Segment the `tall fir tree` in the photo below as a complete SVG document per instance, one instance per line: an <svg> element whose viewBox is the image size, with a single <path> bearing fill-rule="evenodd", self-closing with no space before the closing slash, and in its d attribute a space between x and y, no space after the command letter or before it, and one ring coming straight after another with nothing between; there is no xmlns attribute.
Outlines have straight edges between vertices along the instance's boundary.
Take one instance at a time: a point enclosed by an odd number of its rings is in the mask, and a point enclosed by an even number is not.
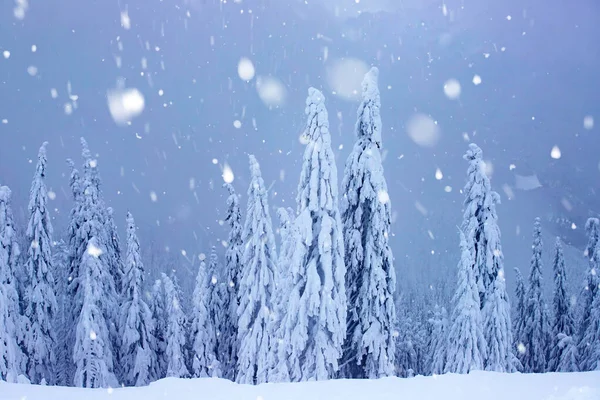
<svg viewBox="0 0 600 400"><path fill-rule="evenodd" d="M68 306L67 290L68 280L68 263L69 249L67 244L64 240L60 240L54 244L53 253L53 260L52 264L54 268L53 275L55 279L56 296L58 308L53 324L56 339L55 348L56 363L54 371L54 384L62 386L67 386L71 384L68 380L67 374L68 368L71 363L68 359L68 348L65 342L65 337L67 336Z"/></svg>
<svg viewBox="0 0 600 400"><path fill-rule="evenodd" d="M545 309L545 302L542 291L542 251L543 245L541 231L541 223L539 218L536 218L534 223L533 246L533 252L526 303L526 323L524 331L524 338L525 353L523 359L523 365L525 372L542 373L546 371L549 346L548 340L550 336L549 331L549 323L548 316Z"/></svg>
<svg viewBox="0 0 600 400"><path fill-rule="evenodd" d="M114 387L118 384L114 371L113 349L111 345L109 324L102 306L102 300L106 292L106 272L108 267L101 256L105 251L102 247L101 241L92 236L88 241L88 247L81 260L80 275L76 278L80 289L77 293L74 303L81 304L75 331L75 342L73 346L73 360L75 364L75 369L73 383L75 387L92 388L99 388Z"/></svg>
<svg viewBox="0 0 600 400"><path fill-rule="evenodd" d="M379 70L374 66L365 76L362 85L362 101L358 109L355 130L357 140L347 161L342 186L341 218L343 225L346 273L345 283L348 300L347 329L344 351L345 376L349 378L376 378L393 375L394 370L395 340L393 336L396 314L394 299L396 280L392 253L389 243L391 220L391 207L380 154L382 127L380 113L380 96L378 86Z"/></svg>
<svg viewBox="0 0 600 400"><path fill-rule="evenodd" d="M16 280L15 271L18 267L20 252L17 240L11 204L11 190L5 186L0 186L0 380L16 382L19 375L24 374L26 367L26 360L24 350L24 336L27 328L25 319L20 313L20 303Z"/></svg>
<svg viewBox="0 0 600 400"><path fill-rule="evenodd" d="M164 285L166 322L165 333L165 341L166 377L184 378L191 376L186 364L187 360L187 352L186 329L188 322L181 303L181 292L174 275L170 277L163 273L162 276L162 281Z"/></svg>
<svg viewBox="0 0 600 400"><path fill-rule="evenodd" d="M296 222L301 235L302 251L296 254L290 266L290 293L283 341L289 345L286 358L289 362L288 368L291 381L322 380L333 378L338 372L346 330L346 306L344 248L341 220L338 204L337 170L331 144L328 116L323 94L315 88L310 88L306 102L307 123L304 136L307 140L297 195L298 215Z"/></svg>
<svg viewBox="0 0 600 400"><path fill-rule="evenodd" d="M167 369L166 350L166 319L167 321L164 287L163 283L161 279L157 279L152 287L150 294L150 306L154 323L154 329L151 336L154 340L152 344L153 352L155 353L157 361L152 376L152 381L156 381L165 377Z"/></svg>
<svg viewBox="0 0 600 400"><path fill-rule="evenodd" d="M144 298L143 288L144 284L144 267L141 259L140 246L136 231L136 226L132 214L127 212L127 251L123 274L121 275L123 303L120 309L121 346L120 361L124 381L127 385L138 386L143 386L148 384L152 381L157 362L157 355L153 347L154 339L153 334L155 329L151 311Z"/></svg>
<svg viewBox="0 0 600 400"><path fill-rule="evenodd" d="M486 346L484 364L486 370L505 372L514 372L517 361L513 351L512 327L509 301L505 283L502 247L500 241L500 232L497 221L496 205L501 201L498 193L492 191L489 178L486 174L481 149L472 142L463 158L469 162L467 174L467 182L464 189L466 194L462 227L463 232L472 236L466 239L474 244L470 246L472 253L471 258L478 288L483 322L483 329Z"/></svg>
<svg viewBox="0 0 600 400"><path fill-rule="evenodd" d="M30 197L28 209L30 217L26 233L27 239L30 244L27 253L27 260L25 265L27 285L25 295L25 314L28 320L28 327L25 340L27 355L27 374L32 383L43 383L54 384L55 378L54 372L56 364L55 345L56 341L53 326L57 311L57 307L55 283L53 275L52 238L53 231L48 206L48 194L45 182L47 157L46 152L46 141L39 150L36 170L30 192Z"/></svg>
<svg viewBox="0 0 600 400"><path fill-rule="evenodd" d="M242 262L242 269L239 282L238 333L239 348L236 381L240 383L257 384L267 382L268 356L272 334L269 321L273 307L272 296L274 290L276 251L271 219L269 211L267 193L258 163L254 155L249 155L251 179L248 191L248 200L246 218L243 233L244 248Z"/></svg>
<svg viewBox="0 0 600 400"><path fill-rule="evenodd" d="M223 267L220 263L216 246L212 246L211 251L208 271L210 279L210 284L209 311L212 325L215 332L215 345L214 349L215 357L217 361L211 372L213 377L223 378L223 369L221 361L224 357L228 350L228 341L224 341L223 332L225 332L227 327L225 326L227 314L227 310L225 307L225 300L228 296L228 292L224 274Z"/></svg>
<svg viewBox="0 0 600 400"><path fill-rule="evenodd" d="M395 358L395 371L397 376L405 378L414 377L418 372L419 366L418 353L415 324L412 313L406 309L397 320L397 328L395 336L396 342L395 349L396 353ZM402 308L397 307L398 311Z"/></svg>
<svg viewBox="0 0 600 400"><path fill-rule="evenodd" d="M115 289L118 297L124 296L124 291L128 291L128 288L124 286L122 282L124 278L126 268L123 262L121 253L120 240L115 222L114 221L114 212L112 207L108 207L106 210L106 216L107 238L110 253L111 271L111 275L113 276L115 283ZM119 302L125 301L124 299L118 298Z"/></svg>
<svg viewBox="0 0 600 400"><path fill-rule="evenodd" d="M517 350L516 355L519 361L519 369L522 370L523 368L524 355L526 350L524 345L525 339L526 313L526 290L523 278L519 268L514 268L516 276L516 283L515 294L517 301L515 309L515 315L513 327L514 349Z"/></svg>
<svg viewBox="0 0 600 400"><path fill-rule="evenodd" d="M227 295L224 299L224 311L223 330L221 333L222 348L221 355L221 361L223 377L231 380L235 380L235 371L237 362L238 342L237 344L238 319L237 312L239 304L238 294L239 286L239 282L242 266L243 244L242 234L243 228L240 207L240 200L232 185L226 183L224 186L228 189L229 195L227 199L227 215L225 219L229 226L228 246L225 252L225 268Z"/></svg>
<svg viewBox="0 0 600 400"><path fill-rule="evenodd" d="M567 291L567 280L564 256L560 238L556 237L555 248L553 263L554 281L554 296L553 300L554 318L552 326L552 341L550 344L550 358L548 362L548 370L560 372L574 372L578 371L577 358L576 335L574 319L573 320L572 309Z"/></svg>
<svg viewBox="0 0 600 400"><path fill-rule="evenodd" d="M217 355L217 331L211 309L211 298L216 287L217 282L215 277L213 284L213 271L207 268L205 263L201 261L196 280L196 286L194 290L192 304L193 308L192 315L191 331L192 359L192 373L194 377L218 377L220 374L220 367Z"/></svg>
<svg viewBox="0 0 600 400"><path fill-rule="evenodd" d="M103 342L103 354L113 358L112 362L107 364L109 375L116 375L114 369L118 363L119 341L117 326L118 310L117 296L111 264L113 259L109 250L110 246L106 225L106 212L100 190L100 181L97 170L97 161L92 158L86 142L82 139L82 154L84 159L83 176L79 177L78 172L72 167L71 185L75 200L75 208L71 214L72 218L69 229L69 242L71 247L69 258L69 284L67 290L67 294L71 300L69 305L70 315L67 332L66 343L70 347L69 358L73 358L75 353L82 350L73 347L76 342L76 335L78 331L75 327L81 317L84 293L86 288L80 284L86 281L85 270L81 269L83 258L87 254L91 238L97 243L92 247L101 250L97 257L99 261L95 262L102 280L102 285L98 286L98 290L104 291L98 296L99 302L96 306L101 310L103 321L107 323L108 337L107 342ZM84 382L72 376L75 372L71 367L69 377L70 381Z"/></svg>
<svg viewBox="0 0 600 400"><path fill-rule="evenodd" d="M588 243L584 252L589 261L585 275L585 279L582 291L579 298L578 333L579 340L578 347L578 352L581 357L580 364L580 370L587 371L592 369L590 363L589 354L591 354L589 347L590 343L585 339L588 334L588 328L590 324L591 312L593 308L592 304L596 296L600 282L597 276L600 268L600 255L597 251L600 234L600 220L597 218L589 218L586 223L586 230L588 237Z"/></svg>
<svg viewBox="0 0 600 400"><path fill-rule="evenodd" d="M452 321L448 338L447 360L444 372L459 373L468 373L474 370L483 370L487 347L484 335L479 300L479 291L473 265L474 244L472 240L473 232L465 234L461 231L460 235L461 259L458 266L458 273L457 286L453 301L454 308L452 314Z"/></svg>

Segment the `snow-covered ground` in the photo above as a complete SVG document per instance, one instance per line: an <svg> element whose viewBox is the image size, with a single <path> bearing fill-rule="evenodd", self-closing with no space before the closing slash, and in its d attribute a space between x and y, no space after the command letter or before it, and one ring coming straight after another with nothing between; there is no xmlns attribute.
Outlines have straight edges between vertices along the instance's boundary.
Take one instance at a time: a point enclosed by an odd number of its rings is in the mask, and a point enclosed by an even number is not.
<svg viewBox="0 0 600 400"><path fill-rule="evenodd" d="M153 383L148 387L112 389L88 389L12 384L0 382L0 400L164 400L328 400L499 400L600 400L600 372L531 374L506 374L490 372L475 372L468 375L457 375L451 374L434 377L418 377L406 379L394 378L386 378L379 380L341 380L284 384L265 384L257 386L241 385L220 379L179 379L169 378Z"/></svg>

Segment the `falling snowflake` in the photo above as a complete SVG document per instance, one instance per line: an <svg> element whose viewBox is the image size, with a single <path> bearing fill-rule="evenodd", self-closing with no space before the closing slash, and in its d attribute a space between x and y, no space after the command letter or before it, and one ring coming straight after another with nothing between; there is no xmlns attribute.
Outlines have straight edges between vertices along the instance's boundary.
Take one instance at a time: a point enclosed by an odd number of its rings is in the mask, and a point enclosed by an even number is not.
<svg viewBox="0 0 600 400"><path fill-rule="evenodd" d="M92 257L97 258L103 253L102 249L101 249L90 243L87 248L87 253L91 255Z"/></svg>
<svg viewBox="0 0 600 400"><path fill-rule="evenodd" d="M472 80L473 84L477 86L478 85L482 83L482 80L480 76L478 75L474 75L473 79Z"/></svg>
<svg viewBox="0 0 600 400"><path fill-rule="evenodd" d="M225 183L232 183L234 179L234 175L232 170L229 166L228 164L225 164L223 168L223 172L222 176Z"/></svg>
<svg viewBox="0 0 600 400"><path fill-rule="evenodd" d="M245 81L249 81L253 79L255 74L255 69L253 64L251 60L247 58L241 58L238 64L238 74L241 79Z"/></svg>
<svg viewBox="0 0 600 400"><path fill-rule="evenodd" d="M441 180L443 178L443 174L441 170L438 168L437 168L435 173L435 177L437 180Z"/></svg>
<svg viewBox="0 0 600 400"><path fill-rule="evenodd" d="M458 80L454 79L450 79L445 82L444 87L444 92L447 97L452 100L456 99L460 96L461 92L461 86Z"/></svg>
<svg viewBox="0 0 600 400"><path fill-rule="evenodd" d="M97 337L97 335L95 331L91 330L90 331L89 336L92 341L95 341Z"/></svg>
<svg viewBox="0 0 600 400"><path fill-rule="evenodd" d="M554 159L560 159L561 157L561 151L558 146L554 146L551 151L551 157Z"/></svg>

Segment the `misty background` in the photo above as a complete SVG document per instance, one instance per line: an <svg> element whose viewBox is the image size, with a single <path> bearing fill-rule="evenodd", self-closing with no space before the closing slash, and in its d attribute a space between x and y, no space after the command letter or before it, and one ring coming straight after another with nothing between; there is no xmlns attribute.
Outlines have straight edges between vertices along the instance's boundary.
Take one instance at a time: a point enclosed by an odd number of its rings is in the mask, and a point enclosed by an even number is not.
<svg viewBox="0 0 600 400"><path fill-rule="evenodd" d="M393 211L393 249L400 293L452 294L458 255L458 237L467 164L462 158L470 140L482 147L493 187L503 198L498 210L510 295L516 266L528 275L533 218L542 217L545 245L546 290L551 293L550 260L555 235L563 237L572 291L581 289L584 269L585 219L598 214L597 192L600 188L600 45L600 4L592 0L566 1L392 0L70 0L0 1L0 183L13 189L13 212L24 230L28 197L38 147L48 140L48 186L57 196L51 201L56 241L64 234L72 204L66 157L82 163L79 137L85 137L97 159L106 202L112 207L123 238L126 212L132 210L140 229L140 240L152 268L174 268L184 276L195 276L199 256L227 239L222 169L230 167L244 206L248 180L248 153L260 161L276 228L276 207L294 206L303 150L300 137L305 125L304 104L309 85L325 93L340 181L354 140L354 127L362 77L370 66L378 66L382 106L384 165ZM106 99L112 89L135 88L144 96L144 110L128 124L117 123ZM250 60L255 73L251 80L241 79L238 69L241 58ZM444 88L452 78L460 83L460 95L450 99ZM415 116L426 120L414 129ZM435 129L438 140L427 140Z"/></svg>

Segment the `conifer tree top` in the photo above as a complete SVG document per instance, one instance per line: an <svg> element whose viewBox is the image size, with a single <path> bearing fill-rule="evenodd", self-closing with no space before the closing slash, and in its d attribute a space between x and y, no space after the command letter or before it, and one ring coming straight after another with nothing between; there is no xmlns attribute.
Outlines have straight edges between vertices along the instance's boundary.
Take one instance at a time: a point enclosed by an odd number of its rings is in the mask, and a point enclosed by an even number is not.
<svg viewBox="0 0 600 400"><path fill-rule="evenodd" d="M308 96L306 100L306 107L305 112L308 116L307 127L304 134L312 141L314 141L319 137L323 135L329 136L329 128L328 113L325 106L325 99L322 93L318 89L311 87L308 91Z"/></svg>
<svg viewBox="0 0 600 400"><path fill-rule="evenodd" d="M379 71L377 67L373 67L365 76L362 82L362 101L357 112L358 116L355 128L355 133L358 139L367 138L373 141L380 147L381 145L381 128L382 126L380 114L380 93L378 87L378 81Z"/></svg>

